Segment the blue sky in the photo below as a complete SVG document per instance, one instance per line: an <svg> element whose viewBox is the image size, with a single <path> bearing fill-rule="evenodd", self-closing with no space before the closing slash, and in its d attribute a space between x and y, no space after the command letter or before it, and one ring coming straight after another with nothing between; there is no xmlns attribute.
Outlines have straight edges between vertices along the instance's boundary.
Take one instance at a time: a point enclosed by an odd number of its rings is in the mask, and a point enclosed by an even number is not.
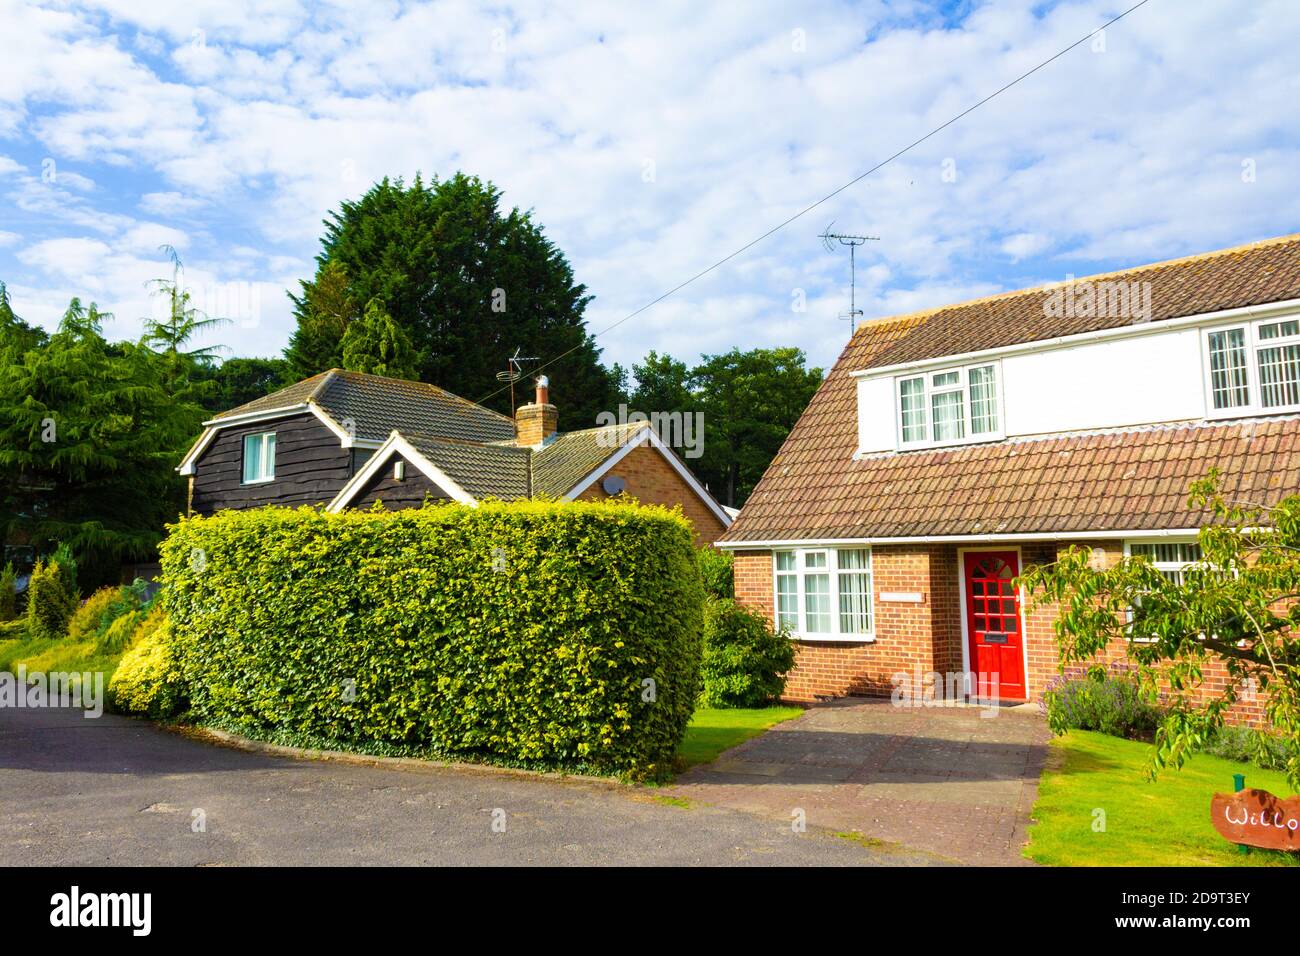
<svg viewBox="0 0 1300 956"><path fill-rule="evenodd" d="M292 329L286 290L311 273L323 215L382 176L478 174L500 185L508 202L532 210L596 298L587 312L593 330L603 329L930 130L1121 11L1129 2L790 3L612 5L567 3L486 6L467 2L331 4L197 0L181 5L128 0L34 4L0 1L0 271L20 315L51 327L73 294L115 313L109 335L133 338L152 307L144 283L167 272L160 244L179 249L189 286L208 310L235 318L218 336L238 355L276 355ZM687 358L736 346L797 345L825 367L847 340L847 255L826 253L816 236L826 227L881 236L859 255L858 302L868 318L1264 238L1300 230L1300 73L1294 69L1300 22L1293 0L1151 0L1146 6L944 132L693 285L600 338L607 361L634 362L652 348Z"/></svg>

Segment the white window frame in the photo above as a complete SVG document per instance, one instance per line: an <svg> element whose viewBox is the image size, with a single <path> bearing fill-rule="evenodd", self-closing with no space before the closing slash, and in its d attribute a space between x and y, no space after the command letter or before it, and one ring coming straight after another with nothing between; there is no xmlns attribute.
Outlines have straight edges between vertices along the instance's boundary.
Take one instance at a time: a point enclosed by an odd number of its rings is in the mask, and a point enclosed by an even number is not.
<svg viewBox="0 0 1300 956"><path fill-rule="evenodd" d="M906 450L955 446L990 442L1004 439L1006 434L1003 370L1001 360L994 359L957 366L919 370L895 376L893 388L895 412L896 450ZM969 375L971 370L992 367L995 381L994 398L997 428L990 432L972 433ZM934 440L931 394L958 390L962 393L963 438ZM904 442L902 384L919 378L923 381L923 405L925 413L925 439ZM935 377L955 372L959 375L959 385L937 388L932 385Z"/></svg>
<svg viewBox="0 0 1300 956"><path fill-rule="evenodd" d="M773 621L778 628L781 622L777 579L778 575L793 575L796 579L797 625L789 631L796 640L813 642L874 643L876 622L874 557L871 547L855 546L841 549L833 547L781 548L773 550L771 559L773 595ZM839 599L841 575L864 574L868 577L867 599L868 603L869 631L862 633L846 633L841 631ZM831 629L826 632L808 632L806 627L807 619L807 608L805 576L825 573L829 579L829 612ZM839 566L839 550L868 552L866 568L841 570ZM814 553L826 554L826 567L813 569L806 568L805 556ZM795 562L794 570L778 570L777 554L793 553Z"/></svg>
<svg viewBox="0 0 1300 956"><path fill-rule="evenodd" d="M1125 540L1123 546L1123 552L1126 559L1133 557L1133 545L1199 545L1198 537L1180 537L1176 538L1162 537L1149 539L1137 538ZM1200 563L1200 560L1169 562L1148 559L1154 569L1161 572L1177 572L1181 576L1186 569ZM1144 644L1154 643L1155 638L1128 638L1128 640ZM1131 609L1126 614L1128 621L1132 620L1133 613Z"/></svg>
<svg viewBox="0 0 1300 956"><path fill-rule="evenodd" d="M241 440L241 455L240 464L242 485L252 485L273 482L275 478L275 450L273 446L269 455L267 453L269 444L275 440L276 432L271 431L245 435ZM251 479L247 477L247 452L249 439L259 439L261 444L261 474L257 477Z"/></svg>
<svg viewBox="0 0 1300 956"><path fill-rule="evenodd" d="M1300 334L1272 339L1260 339L1258 330L1263 326L1300 320L1300 315L1288 315L1202 328L1201 336L1205 414L1207 419L1227 419L1261 415L1280 414L1300 410L1300 402L1285 405L1263 406L1260 382L1258 349L1300 344ZM1249 400L1247 404L1219 409L1214 407L1214 397L1209 336L1234 330L1243 330L1246 353L1246 375Z"/></svg>

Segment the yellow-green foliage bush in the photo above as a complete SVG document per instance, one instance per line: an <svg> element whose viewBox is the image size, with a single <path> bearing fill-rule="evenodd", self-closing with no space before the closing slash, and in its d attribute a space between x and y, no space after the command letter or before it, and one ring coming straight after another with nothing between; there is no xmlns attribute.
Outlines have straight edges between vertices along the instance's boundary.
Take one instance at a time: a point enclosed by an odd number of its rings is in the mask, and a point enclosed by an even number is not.
<svg viewBox="0 0 1300 956"><path fill-rule="evenodd" d="M77 607L78 597L75 585L75 571L56 561L45 562L38 559L30 576L27 591L28 598L27 629L33 638L42 639L62 638L66 635L69 622Z"/></svg>
<svg viewBox="0 0 1300 956"><path fill-rule="evenodd" d="M136 630L136 642L123 656L109 683L107 694L109 706L122 713L137 714L157 719L173 716L182 706L180 675L177 669L171 643L171 631L165 613L159 608L149 613Z"/></svg>
<svg viewBox="0 0 1300 956"><path fill-rule="evenodd" d="M108 586L95 591L73 614L68 625L67 633L70 640L76 642L84 642L97 637L101 629L101 620L118 598L120 587Z"/></svg>
<svg viewBox="0 0 1300 956"><path fill-rule="evenodd" d="M109 654L119 654L131 646L136 631L145 616L144 611L132 610L120 615L112 620L95 642L96 653Z"/></svg>
<svg viewBox="0 0 1300 956"><path fill-rule="evenodd" d="M625 503L520 502L327 515L313 509L264 508L188 518L173 526L161 549L165 606L171 621L175 657L193 717L265 735L311 737L343 743L386 744L456 756L644 775L660 774L669 766L699 696L703 591L689 524L677 512Z"/></svg>

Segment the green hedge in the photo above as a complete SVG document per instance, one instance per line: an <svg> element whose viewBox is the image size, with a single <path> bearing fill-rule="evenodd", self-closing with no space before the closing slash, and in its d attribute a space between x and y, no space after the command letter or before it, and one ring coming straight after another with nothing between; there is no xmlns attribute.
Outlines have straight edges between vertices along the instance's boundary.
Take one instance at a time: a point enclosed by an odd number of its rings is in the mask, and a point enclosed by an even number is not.
<svg viewBox="0 0 1300 956"><path fill-rule="evenodd" d="M787 633L773 630L765 616L731 599L710 599L706 607L702 672L703 680L703 703L709 707L732 708L753 708L772 703L784 690L787 674L795 664L795 648Z"/></svg>
<svg viewBox="0 0 1300 956"><path fill-rule="evenodd" d="M123 656L109 681L107 697L110 707L116 711L159 719L170 717L183 707L181 696L182 687L174 656L169 622L161 608L155 608L140 623L133 636L136 642Z"/></svg>
<svg viewBox="0 0 1300 956"><path fill-rule="evenodd" d="M703 592L689 524L667 509L612 503L523 502L340 514L268 508L189 518L173 526L161 549L164 605L169 615L177 664L193 718L262 736L368 746L383 744L425 753L651 777L666 772L699 696Z"/></svg>

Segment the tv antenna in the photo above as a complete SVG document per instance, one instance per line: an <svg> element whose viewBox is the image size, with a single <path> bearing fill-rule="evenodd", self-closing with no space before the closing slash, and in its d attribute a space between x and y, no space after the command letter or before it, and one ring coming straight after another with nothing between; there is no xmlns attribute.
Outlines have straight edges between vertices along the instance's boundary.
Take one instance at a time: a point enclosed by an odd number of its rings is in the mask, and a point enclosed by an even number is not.
<svg viewBox="0 0 1300 956"><path fill-rule="evenodd" d="M523 377L522 363L539 361L539 356L528 357L519 355L522 347L518 347L512 356L508 357L506 370L496 373L496 379L503 383L508 383L510 388L512 419L515 415L515 401L514 384Z"/></svg>
<svg viewBox="0 0 1300 956"><path fill-rule="evenodd" d="M856 331L856 319L862 315L862 310L856 309L855 294L855 282L856 276L855 255L857 247L863 245L867 241L879 241L879 237L836 233L831 232L834 222L833 220L820 236L827 251L833 252L837 241L842 246L847 246L850 250L851 287L850 292L850 311L846 314L841 314L838 318L850 320L851 334Z"/></svg>

